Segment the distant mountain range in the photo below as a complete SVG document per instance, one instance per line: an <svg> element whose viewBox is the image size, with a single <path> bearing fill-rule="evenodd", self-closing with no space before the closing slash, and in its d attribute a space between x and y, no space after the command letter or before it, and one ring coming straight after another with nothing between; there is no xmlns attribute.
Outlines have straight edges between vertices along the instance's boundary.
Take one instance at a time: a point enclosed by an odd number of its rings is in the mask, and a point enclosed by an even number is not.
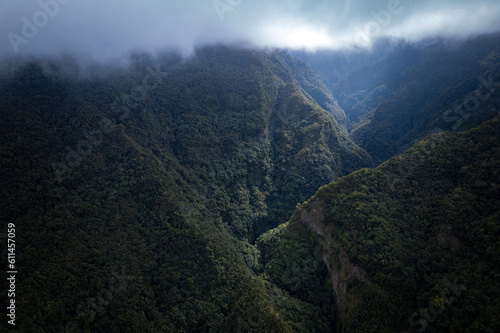
<svg viewBox="0 0 500 333"><path fill-rule="evenodd" d="M461 43L447 40L428 40L417 44L391 41L381 41L370 51L357 50L340 53L327 52L316 54L307 54L301 53L295 54L316 70L346 113L350 121L349 129L351 138L369 153L377 164L405 150L424 136L441 130L452 131L470 129L493 117L498 113L497 109L500 84L500 34L484 36Z"/></svg>

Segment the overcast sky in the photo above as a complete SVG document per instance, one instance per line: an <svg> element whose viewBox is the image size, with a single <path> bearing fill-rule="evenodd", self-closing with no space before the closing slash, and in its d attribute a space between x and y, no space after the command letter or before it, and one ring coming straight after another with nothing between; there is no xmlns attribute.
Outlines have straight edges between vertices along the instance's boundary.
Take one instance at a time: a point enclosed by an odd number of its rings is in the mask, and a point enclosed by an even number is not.
<svg viewBox="0 0 500 333"><path fill-rule="evenodd" d="M500 0L279 0L57 0L0 0L0 56L54 55L66 52L106 59L122 55L132 50L152 51L173 47L188 53L197 45L217 43L245 42L258 46L270 46L313 49L320 48L340 49L355 45L369 47L373 40L382 36L392 36L412 40L435 36L464 37L481 33L500 31Z"/></svg>

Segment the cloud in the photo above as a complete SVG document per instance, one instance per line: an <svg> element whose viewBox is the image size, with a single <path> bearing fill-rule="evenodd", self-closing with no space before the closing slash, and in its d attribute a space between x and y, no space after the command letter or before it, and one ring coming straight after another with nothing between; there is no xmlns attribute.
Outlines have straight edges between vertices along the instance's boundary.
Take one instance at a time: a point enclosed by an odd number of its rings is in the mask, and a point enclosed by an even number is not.
<svg viewBox="0 0 500 333"><path fill-rule="evenodd" d="M188 55L197 46L206 44L244 42L258 46L283 47L310 49L324 48L337 49L355 46L369 46L377 38L390 36L414 40L429 37L465 37L476 34L500 31L500 2L496 0L456 1L446 0L437 1L427 0L320 0L316 1L296 0L267 1L261 0L149 0L142 1L119 0L0 0L0 56L56 55L63 53L75 53L101 59L111 59L138 49L150 52L173 47Z"/></svg>
<svg viewBox="0 0 500 333"><path fill-rule="evenodd" d="M498 31L500 24L500 2L493 5L481 4L476 1L456 7L438 8L431 11L420 10L415 12L397 26L388 29L387 33L392 36L410 39L420 39L430 36L453 37L466 37L483 33L489 33Z"/></svg>

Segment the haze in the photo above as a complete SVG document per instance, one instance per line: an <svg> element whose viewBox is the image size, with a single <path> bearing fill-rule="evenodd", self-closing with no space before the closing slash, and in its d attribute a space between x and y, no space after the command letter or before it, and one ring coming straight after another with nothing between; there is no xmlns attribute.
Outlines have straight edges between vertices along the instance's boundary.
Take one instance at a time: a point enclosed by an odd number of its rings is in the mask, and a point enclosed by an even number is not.
<svg viewBox="0 0 500 333"><path fill-rule="evenodd" d="M112 0L103 1L91 0L34 0L28 1L0 0L0 57L52 56L64 53L90 57L96 59L111 59L135 50L151 52L173 48L189 55L195 47L208 44L240 42L259 47L282 47L308 50L368 47L379 37L393 37L408 40L417 40L429 37L465 38L484 33L500 31L500 2L496 0L457 1L405 0L385 0L316 1L294 0L290 1L238 0L162 0L134 1Z"/></svg>

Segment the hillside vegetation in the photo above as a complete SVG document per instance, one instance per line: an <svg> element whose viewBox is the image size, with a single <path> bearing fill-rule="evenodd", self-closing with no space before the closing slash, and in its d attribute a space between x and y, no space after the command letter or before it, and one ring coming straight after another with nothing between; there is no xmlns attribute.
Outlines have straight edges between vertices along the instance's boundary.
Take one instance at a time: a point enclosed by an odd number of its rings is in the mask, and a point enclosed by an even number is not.
<svg viewBox="0 0 500 333"><path fill-rule="evenodd" d="M339 53L325 51L317 54L298 54L298 56L316 70L345 112L349 120L348 128L352 139L369 153L377 165L398 154L402 153L425 136L441 131L461 131L473 128L492 118L497 114L500 92L500 36L495 34L482 36L462 42L443 39L432 39L415 43L396 41L378 41L371 50L355 50Z"/></svg>
<svg viewBox="0 0 500 333"><path fill-rule="evenodd" d="M1 142L0 205L2 220L15 224L19 278L17 299L19 327L26 332L98 332L227 332L244 331L249 327L258 331L328 331L335 314L333 310L322 316L320 306L314 298L289 296L259 277L259 252L252 242L263 232L287 221L296 205L310 197L319 187L360 168L372 165L370 157L350 140L331 112L320 107L301 85L293 72L279 54L222 47L202 48L188 60L168 53L155 59L146 54L136 54L130 60L129 68L93 68L79 74L78 67L70 59L13 64L0 81ZM326 286L320 285L329 296L325 301L333 307L333 299ZM6 257L6 247L2 247L2 256Z"/></svg>
<svg viewBox="0 0 500 333"><path fill-rule="evenodd" d="M264 252L266 274L271 277L282 276L286 270L276 263L287 262L300 266L307 261L298 253L291 257L286 251L290 239L322 244L314 250L328 268L338 310L340 332L497 332L500 328L500 263L498 255L500 248L500 115L492 120L468 132L436 134L425 139L405 153L389 160L375 169L363 169L321 188L312 198L296 210L289 224L267 234L279 234L272 248ZM323 268L309 265L306 276ZM309 234L302 231L304 224L309 228ZM263 245L269 236L261 235Z"/></svg>

